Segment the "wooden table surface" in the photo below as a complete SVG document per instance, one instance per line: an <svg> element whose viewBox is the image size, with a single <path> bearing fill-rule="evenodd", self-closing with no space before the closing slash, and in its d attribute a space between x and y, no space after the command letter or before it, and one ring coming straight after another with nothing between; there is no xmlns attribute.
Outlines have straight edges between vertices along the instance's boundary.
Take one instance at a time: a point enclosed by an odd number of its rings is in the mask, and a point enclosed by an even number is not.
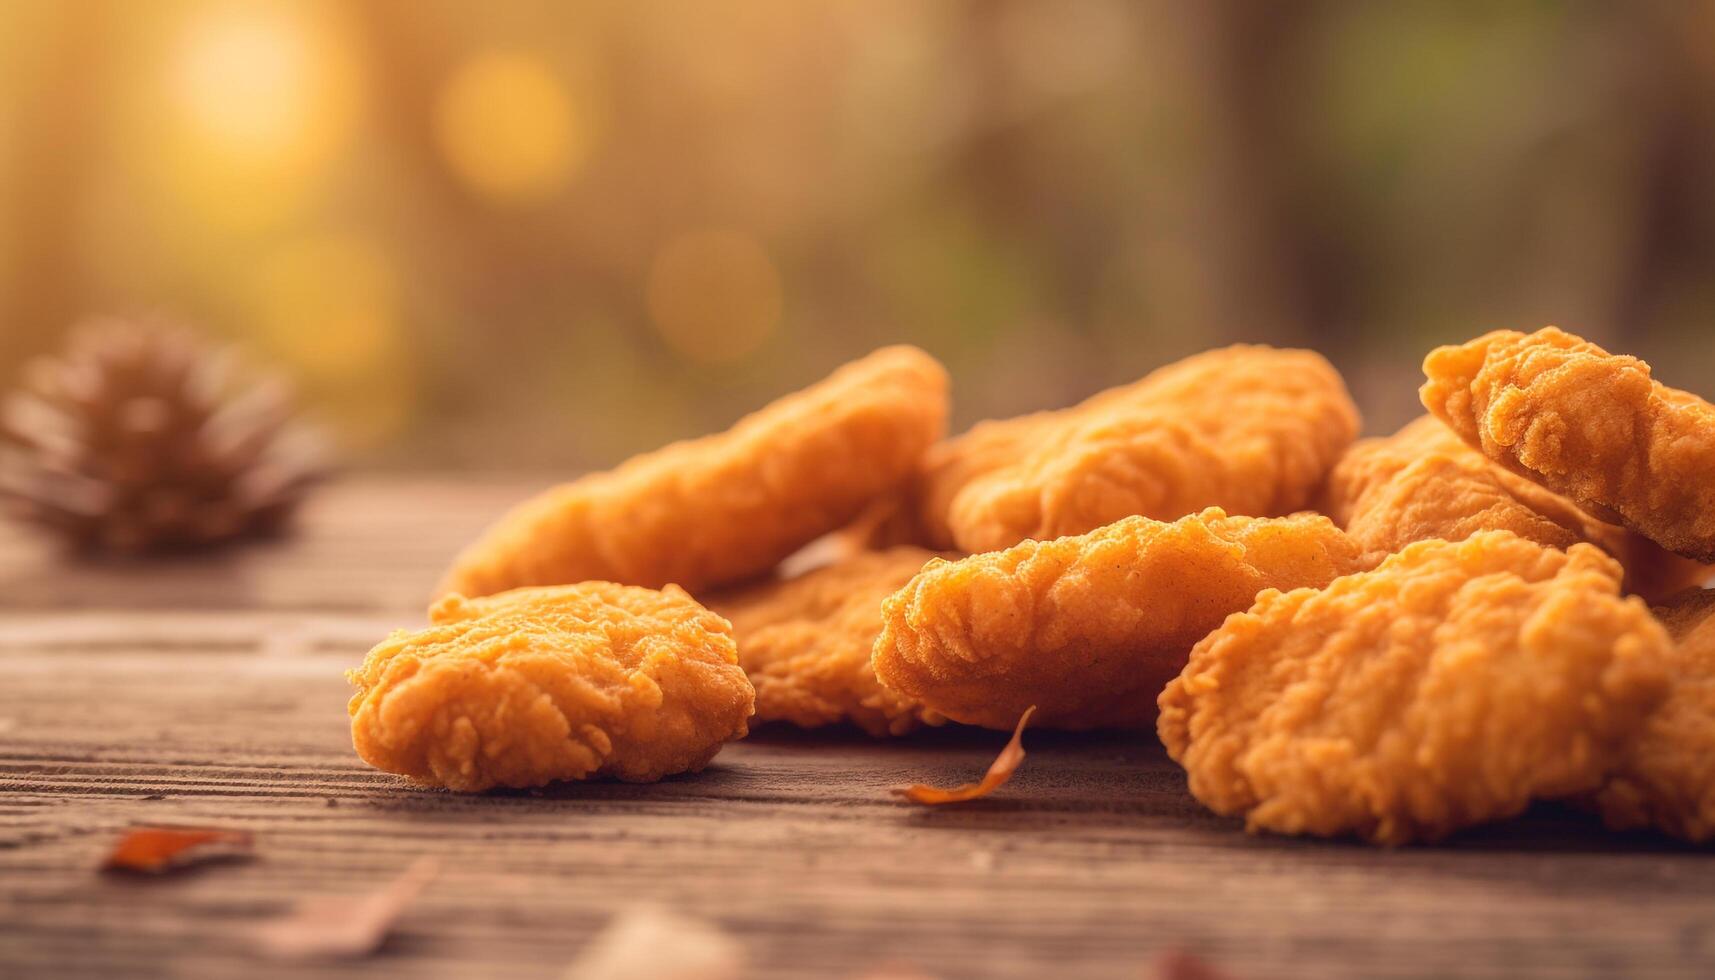
<svg viewBox="0 0 1715 980"><path fill-rule="evenodd" d="M1005 736L947 729L900 741L767 730L726 749L706 772L649 786L588 784L468 797L418 789L365 767L350 750L342 673L391 628L419 623L425 594L453 551L522 489L506 481L367 479L329 486L313 502L296 537L214 557L129 565L69 563L31 537L0 530L0 976L294 975L304 969L258 959L244 938L252 924L309 896L373 889L420 855L438 855L442 870L375 956L317 968L329 975L557 977L615 912L646 901L716 924L745 943L754 977L855 976L894 963L937 976L1145 976L1163 950L1188 949L1237 977L1578 976L1715 976L1715 866L1708 855L1652 836L1610 837L1574 811L1548 808L1436 847L1388 851L1355 844L1256 837L1204 812L1186 795L1182 776L1151 739L1029 733L1026 765L997 797L960 807L921 809L895 802L885 791L902 782L974 779ZM121 829L136 823L208 824L253 831L258 856L151 881L102 875L94 868Z"/></svg>

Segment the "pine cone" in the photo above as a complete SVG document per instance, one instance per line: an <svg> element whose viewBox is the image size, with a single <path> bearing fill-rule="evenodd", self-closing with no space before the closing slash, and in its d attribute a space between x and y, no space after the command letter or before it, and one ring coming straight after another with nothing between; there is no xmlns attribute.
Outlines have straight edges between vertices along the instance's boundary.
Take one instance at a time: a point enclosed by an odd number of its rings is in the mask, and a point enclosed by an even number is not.
<svg viewBox="0 0 1715 980"><path fill-rule="evenodd" d="M320 440L293 424L289 393L279 379L239 379L233 351L203 347L187 331L152 321L105 319L77 327L63 355L29 364L22 386L0 405L0 500L22 517L56 529L78 548L133 553L194 548L278 529L325 469Z"/></svg>

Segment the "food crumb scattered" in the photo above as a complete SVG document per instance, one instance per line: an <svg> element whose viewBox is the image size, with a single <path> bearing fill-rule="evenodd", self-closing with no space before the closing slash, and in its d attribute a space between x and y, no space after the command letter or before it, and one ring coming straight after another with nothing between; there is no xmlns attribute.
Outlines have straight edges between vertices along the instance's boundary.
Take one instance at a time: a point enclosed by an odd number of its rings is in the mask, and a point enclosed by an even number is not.
<svg viewBox="0 0 1715 980"><path fill-rule="evenodd" d="M915 803L934 805L969 801L985 797L1008 782L1025 757L1021 739L1024 730L1036 708L1032 706L1021 715L1010 740L980 781L966 784L950 789L945 789L919 784L893 789L895 794Z"/></svg>

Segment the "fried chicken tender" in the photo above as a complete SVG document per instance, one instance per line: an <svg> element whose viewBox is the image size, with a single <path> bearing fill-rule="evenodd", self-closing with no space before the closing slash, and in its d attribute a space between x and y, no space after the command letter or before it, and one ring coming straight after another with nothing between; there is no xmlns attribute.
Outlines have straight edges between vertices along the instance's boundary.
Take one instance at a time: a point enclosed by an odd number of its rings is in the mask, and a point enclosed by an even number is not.
<svg viewBox="0 0 1715 980"><path fill-rule="evenodd" d="M850 521L870 501L902 486L914 472L924 451L943 435L948 407L946 372L933 358L918 349L888 347L839 369L822 382L761 409L721 434L675 444L630 460L613 471L591 475L548 491L512 510L455 561L441 591L481 596L519 586L602 580L651 587L673 582L695 591L764 574L803 544Z"/></svg>
<svg viewBox="0 0 1715 980"><path fill-rule="evenodd" d="M1389 437L1361 440L1344 455L1329 476L1321 508L1365 548L1392 553L1416 541L1436 539L1459 541L1484 530L1505 530L1546 546L1564 549L1580 541L1595 544L1619 560L1626 571L1628 590L1650 597L1669 595L1709 579L1712 568L1668 552L1634 532L1595 518L1564 497L1495 464L1433 416L1423 416Z"/></svg>
<svg viewBox="0 0 1715 980"><path fill-rule="evenodd" d="M1499 330L1462 345L1437 348L1423 363L1427 380L1420 392L1424 406L1492 460L1569 498L1600 517L1615 519L1673 552L1704 562L1715 562L1715 407L1691 394L1666 387L1652 379L1648 365L1636 358L1611 354L1596 345L1549 326L1530 335Z"/></svg>
<svg viewBox="0 0 1715 980"><path fill-rule="evenodd" d="M1154 720L1156 694L1181 669L1192 646L1230 614L1248 608L1260 590L1323 584L1374 562L1324 516L1304 515L1269 519L1230 517L1216 507L1170 524L1134 516L1080 536L1025 542L1003 552L980 554L956 561L935 560L882 605L882 628L872 653L876 674L888 687L958 721L1006 730L1033 704L1039 724L1063 728L1147 728Z"/></svg>
<svg viewBox="0 0 1715 980"><path fill-rule="evenodd" d="M1171 756L1185 767L1193 795L1220 815L1245 815L1249 827L1291 834L1359 835L1385 845L1435 839L1464 827L1517 814L1534 798L1565 797L1594 790L1622 758L1627 745L1668 690L1669 639L1641 600L1620 597L1620 566L1586 543L1555 551L1505 531L1486 531L1459 542L1417 542L1370 571L1339 578L1325 588L1263 593L1248 612L1233 616L1196 646L1183 673L1161 693L1158 731Z"/></svg>
<svg viewBox="0 0 1715 980"><path fill-rule="evenodd" d="M422 783L470 792L497 786L523 787L603 776L639 783L702 768L727 740L745 736L755 692L738 664L729 624L674 586L658 591L598 582L577 585L522 589L476 600L450 595L432 607L428 629L396 632L372 650L361 667L346 675L358 690L349 703L354 746L368 764Z"/></svg>
<svg viewBox="0 0 1715 980"><path fill-rule="evenodd" d="M857 554L786 581L770 581L706 599L710 608L731 620L741 662L756 689L756 721L785 721L807 729L849 720L873 736L902 735L924 724L941 724L943 719L914 700L882 687L870 663L870 653L881 627L881 602L913 577L937 553L909 546Z"/></svg>
<svg viewBox="0 0 1715 980"><path fill-rule="evenodd" d="M983 423L931 451L917 489L923 529L930 546L978 552L1004 549L1023 541L1083 533L1132 515L1170 521L1212 506L1247 515L1276 516L1304 508L1358 430L1358 413L1338 373L1315 352L1242 345L1200 354L1157 370L1134 384L1105 391L1070 409Z"/></svg>
<svg viewBox="0 0 1715 980"><path fill-rule="evenodd" d="M1715 838L1715 589L1686 592L1655 612L1676 642L1672 658L1673 687L1665 703L1653 715L1631 747L1619 772L1597 796L1597 803L1608 825L1618 830L1653 826L1675 836L1698 844Z"/></svg>

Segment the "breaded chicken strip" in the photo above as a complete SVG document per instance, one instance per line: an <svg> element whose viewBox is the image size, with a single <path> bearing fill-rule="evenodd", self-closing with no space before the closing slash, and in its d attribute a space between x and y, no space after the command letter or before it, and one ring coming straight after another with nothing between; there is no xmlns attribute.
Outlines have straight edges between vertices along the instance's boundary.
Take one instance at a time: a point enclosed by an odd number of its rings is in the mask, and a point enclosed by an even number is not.
<svg viewBox="0 0 1715 980"><path fill-rule="evenodd" d="M1607 823L1616 830L1653 826L1690 842L1703 843L1715 837L1715 590L1696 590L1683 594L1655 612L1674 639L1672 691L1631 746L1621 770L1598 795L1597 801Z"/></svg>
<svg viewBox="0 0 1715 980"><path fill-rule="evenodd" d="M675 444L630 460L613 471L591 475L548 491L514 509L457 559L441 590L481 596L519 586L603 579L654 588L672 582L694 590L739 581L765 573L803 544L850 521L868 502L900 487L915 470L924 451L943 434L948 407L946 373L932 357L911 347L890 347L841 368L824 381L763 408L721 434Z"/></svg>
<svg viewBox="0 0 1715 980"><path fill-rule="evenodd" d="M1622 562L1629 590L1650 597L1669 595L1709 579L1715 569L1665 551L1640 535L1591 516L1569 500L1490 461L1435 417L1423 416L1389 437L1361 440L1346 453L1330 474L1321 509L1367 549L1393 553L1416 541L1436 539L1458 541L1484 530L1506 530L1543 545L1563 549L1579 542L1594 543Z"/></svg>
<svg viewBox="0 0 1715 980"><path fill-rule="evenodd" d="M708 607L731 620L741 662L756 689L756 722L785 721L807 729L849 720L873 736L902 735L924 723L941 724L941 716L880 685L870 664L870 653L881 627L881 602L911 579L937 553L909 546L857 554L786 581L770 581L707 598Z"/></svg>
<svg viewBox="0 0 1715 980"><path fill-rule="evenodd" d="M1170 521L1215 505L1243 515L1275 516L1305 508L1337 458L1356 436L1359 416L1339 375L1320 355L1308 351L1236 346L1195 356L1156 371L1134 384L1105 391L1070 409L984 423L931 451L918 487L921 522L929 545L975 552L1005 549L1021 541L1083 533L1132 515Z"/></svg>
<svg viewBox="0 0 1715 980"><path fill-rule="evenodd" d="M1520 813L1532 799L1587 793L1603 781L1668 689L1669 639L1641 600L1620 597L1621 568L1600 550L1582 543L1560 552L1504 531L1489 531L1456 543L1429 541L1413 544L1372 571L1339 578L1325 588L1263 593L1249 611L1232 617L1196 646L1183 673L1161 693L1158 731L1171 756L1186 768L1192 794L1218 814L1245 816L1249 827L1291 834L1359 835L1386 845L1438 838L1461 828Z"/></svg>
<svg viewBox="0 0 1715 980"><path fill-rule="evenodd" d="M1531 335L1499 330L1462 345L1437 348L1424 362L1423 404L1465 440L1502 465L1569 498L1596 515L1618 521L1676 553L1705 562L1715 562L1715 407L1695 396L1654 382L1647 363L1615 354L1550 326Z"/></svg>
<svg viewBox="0 0 1715 980"><path fill-rule="evenodd" d="M1247 608L1261 590L1323 584L1371 563L1358 546L1323 516L1302 515L1273 519L1234 517L1214 508L1169 524L1134 516L1080 536L1025 542L1004 552L979 554L953 562L935 560L882 606L882 630L872 654L876 674L885 685L957 721L1010 730L1024 711L1035 704L1037 724L1063 728L1148 727L1154 720L1156 694L1181 669L1192 646L1230 614Z"/></svg>
<svg viewBox="0 0 1715 980"><path fill-rule="evenodd" d="M662 592L598 582L517 590L482 599L448 596L431 608L431 627L417 632L398 631L371 651L362 666L346 676L359 689L349 702L354 746L367 763L425 784L472 792L496 786L523 787L602 776L640 783L703 767L727 740L745 736L755 692L739 666L729 624L672 585Z"/></svg>

